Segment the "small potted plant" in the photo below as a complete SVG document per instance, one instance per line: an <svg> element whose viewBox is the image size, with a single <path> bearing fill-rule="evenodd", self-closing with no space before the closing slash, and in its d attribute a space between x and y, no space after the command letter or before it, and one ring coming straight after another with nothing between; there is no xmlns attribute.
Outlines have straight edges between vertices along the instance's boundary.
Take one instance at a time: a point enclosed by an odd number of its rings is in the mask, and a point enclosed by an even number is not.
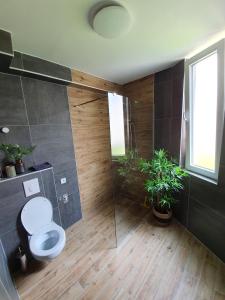
<svg viewBox="0 0 225 300"><path fill-rule="evenodd" d="M0 151L4 152L6 161L6 169L7 177L13 177L17 175L15 174L21 174L25 172L24 164L22 158L26 155L31 154L35 147L27 147L21 146L17 144L1 144L0 147Z"/></svg>
<svg viewBox="0 0 225 300"><path fill-rule="evenodd" d="M140 159L139 165L140 171L146 174L147 178L145 182L145 189L148 193L150 195L149 200L152 204L153 214L160 223L167 224L169 223L172 217L172 207L176 201L175 198L175 193L179 191L184 188L183 181L184 177L188 176L187 172L170 159L169 160L165 150L162 149L154 152L153 160L148 160Z"/></svg>
<svg viewBox="0 0 225 300"><path fill-rule="evenodd" d="M0 151L4 153L5 155L5 161L6 159L5 168L6 176L9 177L15 177L16 175L15 165L14 152L14 145L10 144L1 144L0 147Z"/></svg>
<svg viewBox="0 0 225 300"><path fill-rule="evenodd" d="M30 147L26 147L18 145L15 145L15 154L14 152L15 164L16 172L17 174L21 174L25 172L24 162L23 161L23 157L32 153L35 147L35 146Z"/></svg>

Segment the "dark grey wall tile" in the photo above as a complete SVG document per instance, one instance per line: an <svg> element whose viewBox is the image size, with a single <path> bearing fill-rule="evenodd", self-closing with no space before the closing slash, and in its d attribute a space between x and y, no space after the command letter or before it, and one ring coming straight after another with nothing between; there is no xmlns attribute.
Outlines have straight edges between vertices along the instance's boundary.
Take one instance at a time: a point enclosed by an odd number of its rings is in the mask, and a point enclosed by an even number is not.
<svg viewBox="0 0 225 300"><path fill-rule="evenodd" d="M155 81L158 82L162 82L167 81L172 79L170 78L174 75L173 74L172 68L168 68L168 69L162 71L155 74Z"/></svg>
<svg viewBox="0 0 225 300"><path fill-rule="evenodd" d="M17 76L0 73L0 125L28 125L27 119L21 85L20 77Z"/></svg>
<svg viewBox="0 0 225 300"><path fill-rule="evenodd" d="M225 218L216 213L206 206L203 205L190 197L190 202L189 225L189 230L195 235L219 257L225 262L225 239L223 238L225 235Z"/></svg>
<svg viewBox="0 0 225 300"><path fill-rule="evenodd" d="M0 241L0 267L1 265L0 272L0 280L3 284L3 285L6 290L8 295L5 296L4 299L8 299L19 300L19 297L17 292L14 286L14 284L12 280L11 275L8 269L7 260L4 249L2 243L1 239ZM9 299L8 297L9 294ZM1 294L2 296L2 293Z"/></svg>
<svg viewBox="0 0 225 300"><path fill-rule="evenodd" d="M50 169L41 172L42 181L44 188L45 197L49 199L51 201L53 208L57 207L58 205L58 203L56 193L54 178L53 171L54 170Z"/></svg>
<svg viewBox="0 0 225 300"><path fill-rule="evenodd" d="M155 81L155 89L154 94L155 100L154 98L155 106L155 117L158 118L167 118L171 116L172 114L172 106L173 88L173 84L172 79L169 80L161 82Z"/></svg>
<svg viewBox="0 0 225 300"><path fill-rule="evenodd" d="M32 141L35 146L36 144L36 148L34 151L34 159L36 164L39 164L48 161L54 166L66 163L74 159L74 153L72 137L71 126L69 125L31 125L31 131Z"/></svg>
<svg viewBox="0 0 225 300"><path fill-rule="evenodd" d="M155 149L159 149L163 148L167 150L168 151L170 151L171 131L171 119L169 118L164 118L162 119L155 119Z"/></svg>
<svg viewBox="0 0 225 300"><path fill-rule="evenodd" d="M60 226L62 226L60 216L59 208L57 207L55 207L53 211L53 218L54 222Z"/></svg>
<svg viewBox="0 0 225 300"><path fill-rule="evenodd" d="M20 223L20 213L23 206L32 198L36 196L44 196L44 191L43 187L40 173L36 173L34 174L20 177L5 181L0 183L1 194L0 207L0 235L12 230L16 229L18 224ZM23 182L33 178L38 178L40 187L40 193L26 198L24 192L23 186Z"/></svg>
<svg viewBox="0 0 225 300"><path fill-rule="evenodd" d="M4 134L0 133L0 144L3 143L19 144L24 146L29 147L31 146L31 142L29 128L28 126L7 126L10 130L11 131L7 134ZM32 166L33 164L33 154L31 154L24 157L25 168L28 168ZM0 153L0 165L2 165L4 157L4 153Z"/></svg>
<svg viewBox="0 0 225 300"><path fill-rule="evenodd" d="M54 77L65 80L70 81L71 81L71 72L69 68L50 62L39 58L30 56L31 55L22 54L23 64L25 70L45 75L52 77Z"/></svg>
<svg viewBox="0 0 225 300"><path fill-rule="evenodd" d="M71 194L73 195L69 195L69 199L68 203L63 203L61 200L60 204L59 209L60 207L60 214L62 222L62 225L65 230L67 228L82 218L82 216L80 204L79 194Z"/></svg>
<svg viewBox="0 0 225 300"><path fill-rule="evenodd" d="M171 114L173 118L181 118L182 116L182 109L183 91L183 75L182 77L174 78L173 81L173 86L172 103L172 112Z"/></svg>
<svg viewBox="0 0 225 300"><path fill-rule="evenodd" d="M221 164L220 163L219 169L218 184L219 187L225 189L225 166Z"/></svg>
<svg viewBox="0 0 225 300"><path fill-rule="evenodd" d="M72 160L64 164L57 165L54 169L56 187L58 198L62 197L62 195L67 193L68 194L79 193L78 181L77 176L75 161L76 160ZM61 178L66 178L66 182L65 184L61 184Z"/></svg>
<svg viewBox="0 0 225 300"><path fill-rule="evenodd" d="M170 138L171 136L170 145L170 152L171 156L175 158L179 161L180 154L180 150L181 132L181 118L172 118L171 121L171 127Z"/></svg>
<svg viewBox="0 0 225 300"><path fill-rule="evenodd" d="M2 242L6 255L7 256L10 270L14 271L20 267L19 262L16 258L16 252L19 246L22 245L23 249L25 249L26 253L30 253L29 249L28 238L26 232L21 227L21 231L16 229L6 233L6 234L1 237Z"/></svg>
<svg viewBox="0 0 225 300"><path fill-rule="evenodd" d="M220 166L221 165L225 166L225 125L224 123L223 135L221 149Z"/></svg>
<svg viewBox="0 0 225 300"><path fill-rule="evenodd" d="M27 78L23 78L22 81L24 93L28 115L29 122L31 125L42 124L70 124L70 118L69 111L67 94L67 90L65 86L60 85L39 80Z"/></svg>
<svg viewBox="0 0 225 300"><path fill-rule="evenodd" d="M222 216L225 216L225 201L224 203L225 195L225 189L220 187L216 185L200 178L193 176L191 176L190 185L190 197L196 200L204 205L209 207L213 212L213 210Z"/></svg>
<svg viewBox="0 0 225 300"><path fill-rule="evenodd" d="M176 196L177 202L175 205L174 210L175 217L177 218L180 223L187 227L188 223L187 215L189 204L189 197L190 181L190 177L188 177L184 179L184 189L179 192Z"/></svg>

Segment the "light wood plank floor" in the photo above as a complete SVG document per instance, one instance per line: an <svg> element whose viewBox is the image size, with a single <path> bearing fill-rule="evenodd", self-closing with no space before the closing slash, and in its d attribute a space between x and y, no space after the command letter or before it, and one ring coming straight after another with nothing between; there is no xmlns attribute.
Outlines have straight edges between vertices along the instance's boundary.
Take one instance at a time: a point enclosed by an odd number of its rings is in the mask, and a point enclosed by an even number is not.
<svg viewBox="0 0 225 300"><path fill-rule="evenodd" d="M87 221L81 221L77 223L67 231L67 244L62 254L44 268L26 276L16 276L16 283L22 300L63 300L96 299L109 300L148 299L167 300L171 299L182 300L189 299L204 300L208 299L220 300L225 299L225 265L211 253L195 238L174 220L170 227L163 228L157 226L150 214L143 214L137 225L137 218L133 217L138 213L138 209L132 208L129 213L125 212L126 206L121 206L121 213L117 221L117 228L120 239L116 249L115 232L112 209L107 205L100 209L98 214L92 217ZM135 226L130 226L133 219ZM124 216L123 222L121 216Z"/></svg>

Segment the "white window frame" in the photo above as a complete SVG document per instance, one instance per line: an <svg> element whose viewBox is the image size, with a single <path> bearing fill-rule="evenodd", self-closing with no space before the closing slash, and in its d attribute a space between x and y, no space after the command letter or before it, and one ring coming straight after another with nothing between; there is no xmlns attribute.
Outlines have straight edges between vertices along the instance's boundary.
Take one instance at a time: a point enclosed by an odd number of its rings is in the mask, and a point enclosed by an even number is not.
<svg viewBox="0 0 225 300"><path fill-rule="evenodd" d="M225 61L225 39L208 48L200 53L189 59L185 63L185 112L184 116L186 123L186 151L185 168L191 172L206 177L215 181L219 180L218 179L219 167L220 161L222 138L223 134L224 116L224 89L225 85L224 81ZM190 157L191 153L191 140L192 124L191 120L192 116L192 85L191 87L192 79L192 66L198 62L209 56L217 51L217 56L218 62L217 69L218 73L217 76L218 80L217 91L217 124L216 137L215 168L214 172L210 170L191 165L191 161Z"/></svg>

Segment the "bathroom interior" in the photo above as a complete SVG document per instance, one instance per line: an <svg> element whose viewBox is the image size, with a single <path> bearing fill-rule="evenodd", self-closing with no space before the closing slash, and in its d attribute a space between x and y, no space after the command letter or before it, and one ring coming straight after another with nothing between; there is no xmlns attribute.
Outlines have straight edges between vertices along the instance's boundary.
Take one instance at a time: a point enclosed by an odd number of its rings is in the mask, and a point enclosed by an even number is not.
<svg viewBox="0 0 225 300"><path fill-rule="evenodd" d="M25 300L132 299L165 300L172 299L225 300L225 126L224 122L225 78L225 4L224 0L206 1L201 0L182 2L120 0L114 1L84 0L0 1L0 230L0 300Z"/></svg>

